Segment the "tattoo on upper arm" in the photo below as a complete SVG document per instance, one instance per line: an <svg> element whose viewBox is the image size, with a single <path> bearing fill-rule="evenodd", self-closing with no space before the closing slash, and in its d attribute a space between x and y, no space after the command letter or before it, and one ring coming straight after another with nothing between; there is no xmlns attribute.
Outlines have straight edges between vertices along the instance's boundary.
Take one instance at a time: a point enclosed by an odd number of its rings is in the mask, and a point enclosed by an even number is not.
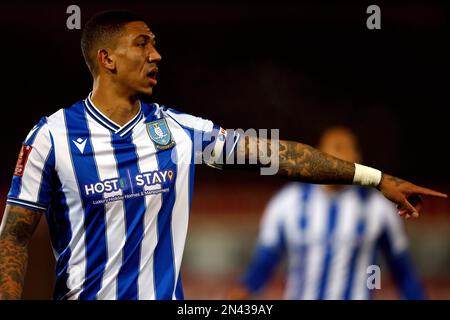
<svg viewBox="0 0 450 320"><path fill-rule="evenodd" d="M27 264L28 257L27 246L30 239L39 222L42 213L33 211L17 206L7 206L0 230L0 299L19 299L21 295Z"/></svg>
<svg viewBox="0 0 450 320"><path fill-rule="evenodd" d="M26 246L34 231L38 224L41 217L42 213L30 210L22 207L16 206L8 206L3 219L6 220L2 223L2 227L0 230L0 240L8 239L13 240L19 245Z"/></svg>

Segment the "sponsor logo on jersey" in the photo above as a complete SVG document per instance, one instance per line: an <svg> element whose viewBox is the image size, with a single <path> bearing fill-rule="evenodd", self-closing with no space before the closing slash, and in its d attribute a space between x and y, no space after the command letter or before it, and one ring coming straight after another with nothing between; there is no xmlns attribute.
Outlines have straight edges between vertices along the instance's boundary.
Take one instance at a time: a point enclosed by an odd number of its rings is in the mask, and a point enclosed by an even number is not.
<svg viewBox="0 0 450 320"><path fill-rule="evenodd" d="M125 193L128 192L134 192L134 187L139 187L159 185L164 185L167 183L171 183L174 178L174 172L171 170L157 170L153 171L141 173L133 177L123 178L118 178L108 179L94 183L84 185L85 196L88 196L96 194L99 194L115 192L121 190Z"/></svg>
<svg viewBox="0 0 450 320"><path fill-rule="evenodd" d="M173 146L174 144L170 130L165 119L158 119L160 120L153 121L146 124L147 131L151 139L154 143L156 148L160 150L164 150L169 148Z"/></svg>
<svg viewBox="0 0 450 320"><path fill-rule="evenodd" d="M18 157L18 158L14 172L14 176L22 177L29 155L32 149L32 146L24 145L23 144Z"/></svg>

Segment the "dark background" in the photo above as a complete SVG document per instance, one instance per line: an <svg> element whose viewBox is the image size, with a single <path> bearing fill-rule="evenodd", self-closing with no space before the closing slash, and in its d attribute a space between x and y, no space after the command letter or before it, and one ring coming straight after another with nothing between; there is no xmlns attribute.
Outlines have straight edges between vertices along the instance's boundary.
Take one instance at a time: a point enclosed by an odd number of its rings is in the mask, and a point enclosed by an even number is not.
<svg viewBox="0 0 450 320"><path fill-rule="evenodd" d="M444 2L429 1L417 2L276 2L181 2L167 1L117 2L103 1L98 3L65 1L50 3L17 2L1 3L0 26L2 33L2 91L3 131L2 183L9 182L21 141L40 118L85 97L91 89L91 77L84 63L79 44L81 31L66 29L66 6L77 3L81 8L82 25L97 11L114 8L134 10L148 19L148 23L157 36L158 49L163 57L159 82L153 100L182 111L210 119L226 128L280 128L280 137L314 144L323 127L338 123L351 126L360 138L366 163L418 182L436 185L447 185L448 179L450 125L444 111L448 107L449 47L448 16ZM377 3L381 9L382 30L367 30L366 25L366 7Z"/></svg>
<svg viewBox="0 0 450 320"><path fill-rule="evenodd" d="M4 202L21 143L29 131L41 118L86 97L91 89L92 81L80 51L81 30L68 30L66 8L74 3L80 6L82 25L95 13L108 9L125 9L134 11L145 17L157 38L157 47L162 56L158 85L154 91L154 101L185 112L210 119L225 128L278 128L281 138L315 144L321 131L330 125L343 124L353 129L359 138L366 164L439 190L449 191L450 127L446 110L449 106L449 55L448 9L444 1L372 1L368 2L330 1L256 1L188 2L178 1L100 1L66 1L52 2L10 1L0 3L2 123L1 189ZM223 173L199 166L190 235L188 239L187 272L196 256L190 253L189 245L205 230L228 221L231 227L223 231L232 239L233 221L242 221L242 211L253 213L246 223L254 229L240 230L247 235L246 242L257 231L258 219L266 201L284 181L273 177L258 177L254 174ZM441 200L427 208L439 216L412 226L415 252L421 262L419 270L429 273L434 288L445 282L445 293L436 293L435 297L450 297L449 251L450 237L443 239L450 229L448 201ZM40 227L31 248L31 266L26 283L25 297L47 297L51 296L52 267L51 252L45 227ZM366 7L375 3L381 7L381 30L368 30L366 26ZM189 284L189 277L185 288L192 298L215 298L207 288L203 291ZM198 276L212 287L217 284L203 270ZM223 217L218 215L202 227L211 212L224 211ZM430 258L445 257L433 264ZM229 212L236 213L230 221Z"/></svg>

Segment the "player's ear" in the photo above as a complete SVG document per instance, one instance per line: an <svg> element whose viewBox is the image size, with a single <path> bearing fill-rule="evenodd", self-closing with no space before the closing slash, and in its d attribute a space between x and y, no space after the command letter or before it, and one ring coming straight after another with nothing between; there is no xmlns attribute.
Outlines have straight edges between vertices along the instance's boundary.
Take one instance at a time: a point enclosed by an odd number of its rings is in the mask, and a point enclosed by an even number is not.
<svg viewBox="0 0 450 320"><path fill-rule="evenodd" d="M100 68L104 68L111 72L113 72L115 69L115 61L111 57L106 49L99 49L97 53L97 58Z"/></svg>

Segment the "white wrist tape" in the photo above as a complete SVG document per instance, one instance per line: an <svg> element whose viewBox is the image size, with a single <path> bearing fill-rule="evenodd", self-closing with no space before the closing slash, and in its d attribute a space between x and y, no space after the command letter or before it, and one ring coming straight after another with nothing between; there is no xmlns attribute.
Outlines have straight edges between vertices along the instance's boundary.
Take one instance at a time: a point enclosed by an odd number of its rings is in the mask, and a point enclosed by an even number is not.
<svg viewBox="0 0 450 320"><path fill-rule="evenodd" d="M382 172L379 170L369 167L355 163L355 172L353 180L353 184L364 186L370 186L377 187L379 184L381 180L382 176Z"/></svg>

